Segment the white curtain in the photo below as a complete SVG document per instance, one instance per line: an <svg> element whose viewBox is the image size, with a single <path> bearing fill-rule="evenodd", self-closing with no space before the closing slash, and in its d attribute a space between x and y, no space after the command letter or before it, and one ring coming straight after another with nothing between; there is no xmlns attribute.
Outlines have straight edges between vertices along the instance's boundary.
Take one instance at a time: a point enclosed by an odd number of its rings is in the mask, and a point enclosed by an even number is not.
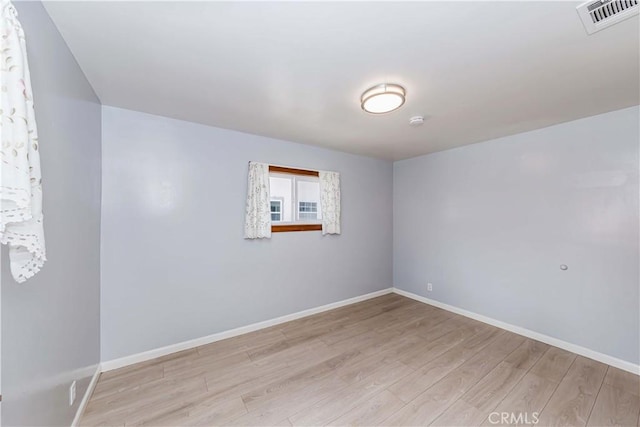
<svg viewBox="0 0 640 427"><path fill-rule="evenodd" d="M270 193L269 176L269 165L261 163L251 162L249 164L246 208L244 234L245 239L267 238L271 237Z"/></svg>
<svg viewBox="0 0 640 427"><path fill-rule="evenodd" d="M43 225L41 176L38 141L24 32L17 18L17 12L9 0L0 0L1 15L0 22L0 83L1 91L0 133L0 242L10 246L10 266L12 274L17 282L23 282L37 273L46 261Z"/></svg>
<svg viewBox="0 0 640 427"><path fill-rule="evenodd" d="M340 191L340 174L336 172L323 171L319 171L320 195L320 199L322 215L322 234L341 234L340 222L341 210L340 200L341 196Z"/></svg>

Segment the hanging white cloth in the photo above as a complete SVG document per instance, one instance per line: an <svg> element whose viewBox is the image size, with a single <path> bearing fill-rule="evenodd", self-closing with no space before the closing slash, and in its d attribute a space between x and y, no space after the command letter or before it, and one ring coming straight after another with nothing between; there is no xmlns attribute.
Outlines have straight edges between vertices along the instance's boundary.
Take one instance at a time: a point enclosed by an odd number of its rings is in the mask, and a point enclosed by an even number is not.
<svg viewBox="0 0 640 427"><path fill-rule="evenodd" d="M0 20L0 87L1 91L0 134L0 242L10 246L10 266L13 277L18 282L23 282L37 273L46 261L43 225L41 175L37 132L24 32L17 18L17 12L9 0L0 0L1 15Z"/></svg>
<svg viewBox="0 0 640 427"><path fill-rule="evenodd" d="M267 238L271 238L270 190L269 177L269 165L255 162L249 163L246 209L244 233L245 239Z"/></svg>
<svg viewBox="0 0 640 427"><path fill-rule="evenodd" d="M340 219L341 213L341 206L340 201L341 197L340 188L340 174L336 172L323 171L319 171L319 181L320 199L322 215L322 234L341 234L341 223Z"/></svg>

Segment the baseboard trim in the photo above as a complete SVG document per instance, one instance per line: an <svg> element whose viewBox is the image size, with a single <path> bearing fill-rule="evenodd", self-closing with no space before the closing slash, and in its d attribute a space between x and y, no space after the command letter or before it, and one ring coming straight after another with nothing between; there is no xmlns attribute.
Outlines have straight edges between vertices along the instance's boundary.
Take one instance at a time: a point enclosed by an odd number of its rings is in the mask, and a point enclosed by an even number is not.
<svg viewBox="0 0 640 427"><path fill-rule="evenodd" d="M124 357L100 363L104 372L120 368L177 352L208 344L225 339L252 332L287 322L299 319L330 310L388 294L393 292L393 288L389 288L344 300L309 309L287 315L218 333L203 337L194 339Z"/></svg>
<svg viewBox="0 0 640 427"><path fill-rule="evenodd" d="M504 322L451 305L434 300L406 291L397 288L393 288L393 292L399 295L458 314L532 339L551 345L609 365L640 376L640 366L578 345L574 344L540 333Z"/></svg>
<svg viewBox="0 0 640 427"><path fill-rule="evenodd" d="M640 376L640 366L575 344L521 327L497 320L489 317L396 288L388 288L382 290L298 312L272 319L198 338L100 363L81 404L71 426L76 426L97 381L100 372L104 372L146 361L159 357L233 337L313 315L387 294L393 293L467 317L551 345L615 367Z"/></svg>
<svg viewBox="0 0 640 427"><path fill-rule="evenodd" d="M100 375L102 371L101 364L98 364L95 372L89 384L79 405L74 418L72 422L71 427L77 427L84 412L91 396L97 384Z"/></svg>

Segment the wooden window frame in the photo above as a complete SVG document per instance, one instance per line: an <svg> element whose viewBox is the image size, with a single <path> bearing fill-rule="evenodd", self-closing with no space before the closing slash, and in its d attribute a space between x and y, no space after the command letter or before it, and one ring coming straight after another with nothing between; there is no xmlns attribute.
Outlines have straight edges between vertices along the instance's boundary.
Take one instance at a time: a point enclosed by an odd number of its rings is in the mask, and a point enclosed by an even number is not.
<svg viewBox="0 0 640 427"><path fill-rule="evenodd" d="M272 233L285 232L312 231L322 231L322 224L296 224L274 225L272 223ZM309 176L319 177L319 172L317 171L307 170L277 166L269 165L269 173L281 173L285 174Z"/></svg>
<svg viewBox="0 0 640 427"><path fill-rule="evenodd" d="M290 224L288 225L272 225L272 233L285 232L311 231L322 231L322 224Z"/></svg>

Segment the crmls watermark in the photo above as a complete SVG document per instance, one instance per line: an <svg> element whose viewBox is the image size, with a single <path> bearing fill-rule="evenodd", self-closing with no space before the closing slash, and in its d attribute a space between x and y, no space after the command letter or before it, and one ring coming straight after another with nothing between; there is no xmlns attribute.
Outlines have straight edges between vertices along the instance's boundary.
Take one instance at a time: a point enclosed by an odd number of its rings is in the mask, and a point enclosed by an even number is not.
<svg viewBox="0 0 640 427"><path fill-rule="evenodd" d="M488 420L492 424L525 425L525 424L532 425L530 424L536 425L539 421L539 412L528 413L500 412L492 412L489 416Z"/></svg>

